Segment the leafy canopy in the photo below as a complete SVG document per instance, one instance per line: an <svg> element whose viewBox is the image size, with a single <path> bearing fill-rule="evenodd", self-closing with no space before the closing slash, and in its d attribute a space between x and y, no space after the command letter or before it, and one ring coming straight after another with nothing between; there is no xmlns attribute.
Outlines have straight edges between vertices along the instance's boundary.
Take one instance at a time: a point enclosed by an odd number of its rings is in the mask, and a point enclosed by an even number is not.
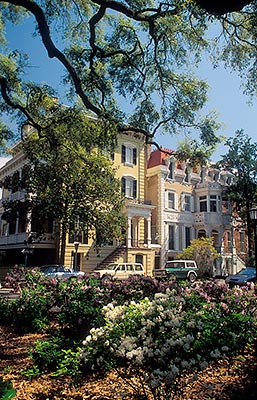
<svg viewBox="0 0 257 400"><path fill-rule="evenodd" d="M212 15L203 8L207 6L203 1L183 0L170 0L164 3L157 0L112 1L106 0L73 1L59 0L0 0L0 22L1 44L5 39L5 28L7 23L19 23L24 18L32 15L35 21L35 33L40 35L49 57L58 59L64 68L69 100L71 104L79 97L85 108L99 117L116 122L121 130L137 129L145 134L148 142L153 141L157 130L167 131L171 134L181 129L186 130L199 129L201 140L212 137L213 142L217 142L215 116L211 114L201 118L199 114L207 99L208 84L196 78L194 71L201 58L202 51L211 50L214 64L225 61L226 65L238 70L247 77L246 92L256 94L256 1L251 2L245 8L235 7L239 12L222 15ZM29 64L27 56L5 46L0 57L0 81L2 98L1 109L11 113L15 111L21 119L26 118L38 129L42 121L35 114L35 107L29 103L30 90L40 90L30 82L25 81L25 73ZM211 41L207 34L212 23L215 25L215 33Z"/></svg>
<svg viewBox="0 0 257 400"><path fill-rule="evenodd" d="M39 132L31 129L23 144L23 150L29 162L26 180L22 182L23 188L29 194L25 203L27 210L36 208L42 217L48 217L59 222L62 232L67 232L71 226L76 226L77 231L87 230L101 231L101 239L120 238L120 226L125 224L121 211L123 206L119 180L115 178L115 171L108 155L113 149L116 143L115 139L116 133L114 124L102 123L100 119L96 120L91 118L79 109L66 109L54 103L51 98L45 99L46 103L52 106L52 114L47 113L45 118L48 122L47 128ZM6 208L15 208L9 203L5 204ZM104 131L105 140L101 140ZM98 238L94 236L96 242Z"/></svg>

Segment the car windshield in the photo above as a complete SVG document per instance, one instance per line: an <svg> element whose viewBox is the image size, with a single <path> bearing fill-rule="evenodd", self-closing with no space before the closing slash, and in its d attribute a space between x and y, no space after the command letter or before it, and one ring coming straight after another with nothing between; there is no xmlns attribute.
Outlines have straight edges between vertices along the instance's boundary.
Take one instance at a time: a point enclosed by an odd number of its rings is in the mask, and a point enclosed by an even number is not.
<svg viewBox="0 0 257 400"><path fill-rule="evenodd" d="M48 273L56 272L57 267L55 266L41 266L40 269L41 272Z"/></svg>
<svg viewBox="0 0 257 400"><path fill-rule="evenodd" d="M244 269L238 272L237 275L244 275L251 276L255 275L255 269L253 268L247 268L245 269Z"/></svg>
<svg viewBox="0 0 257 400"><path fill-rule="evenodd" d="M50 273L63 272L65 271L65 267L61 265L43 265L40 267L40 271L44 273Z"/></svg>

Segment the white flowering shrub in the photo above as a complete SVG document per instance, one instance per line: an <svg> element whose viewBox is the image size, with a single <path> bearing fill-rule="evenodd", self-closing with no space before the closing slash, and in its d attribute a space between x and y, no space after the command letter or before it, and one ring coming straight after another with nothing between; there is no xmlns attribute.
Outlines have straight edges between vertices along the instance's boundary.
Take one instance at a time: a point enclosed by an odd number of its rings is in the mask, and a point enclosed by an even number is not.
<svg viewBox="0 0 257 400"><path fill-rule="evenodd" d="M256 298L247 291L225 290L218 289L215 294L215 287L210 288L209 294L207 288L200 286L196 289L182 288L157 294L153 300L145 299L122 306L109 305L104 307L105 325L97 329L92 329L84 341L80 355L86 367L92 371L103 371L117 368L128 379L139 377L145 398L168 399L175 392L184 373L205 368L209 363L222 357L227 357L257 338Z"/></svg>

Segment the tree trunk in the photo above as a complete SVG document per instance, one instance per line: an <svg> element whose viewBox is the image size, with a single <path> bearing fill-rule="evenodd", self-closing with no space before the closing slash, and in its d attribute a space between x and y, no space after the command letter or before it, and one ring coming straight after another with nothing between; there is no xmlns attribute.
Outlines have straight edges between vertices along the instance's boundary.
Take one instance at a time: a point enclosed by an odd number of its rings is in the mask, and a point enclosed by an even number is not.
<svg viewBox="0 0 257 400"><path fill-rule="evenodd" d="M231 12L239 11L243 9L246 5L250 5L253 1L254 0L233 0L229 1L219 2L215 0L196 0L196 3L202 8L208 12L215 15L222 15Z"/></svg>

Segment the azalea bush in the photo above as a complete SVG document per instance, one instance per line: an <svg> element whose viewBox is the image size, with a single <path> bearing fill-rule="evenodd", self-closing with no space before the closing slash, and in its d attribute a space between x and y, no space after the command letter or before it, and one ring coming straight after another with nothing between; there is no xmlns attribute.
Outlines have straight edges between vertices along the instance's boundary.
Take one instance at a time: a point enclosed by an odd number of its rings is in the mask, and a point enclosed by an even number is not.
<svg viewBox="0 0 257 400"><path fill-rule="evenodd" d="M28 271L20 270L14 272L6 277L8 282L19 283L21 279L27 283L20 288L20 297L10 303L4 301L0 302L0 315L2 324L12 324L17 330L29 332L30 331L40 331L45 330L53 317L57 318L60 329L65 330L66 334L74 337L77 339L87 334L92 327L97 327L103 325L103 316L102 311L103 307L111 302L116 305L128 303L131 299L139 300L145 297L153 298L154 294L160 292L165 293L166 289L176 284L175 281L165 282L159 282L151 277L139 276L135 276L121 282L115 281L106 282L102 280L98 274L91 274L87 275L81 279L73 279L69 281L62 281L55 278L50 278L45 276L37 270ZM54 308L58 312L52 312Z"/></svg>
<svg viewBox="0 0 257 400"><path fill-rule="evenodd" d="M53 303L53 297L51 291L47 292L45 285L37 285L33 288L24 288L22 291L22 296L16 300L11 301L9 307L9 313L11 317L11 322L15 329L21 332L37 332L44 331L48 327L50 320L50 316L49 312Z"/></svg>
<svg viewBox="0 0 257 400"><path fill-rule="evenodd" d="M20 286L22 282L24 282L26 278L25 278L27 271L25 267L21 265L21 266L16 264L15 266L8 271L5 277L4 281L4 285L6 288L10 288L17 292L20 290Z"/></svg>
<svg viewBox="0 0 257 400"><path fill-rule="evenodd" d="M132 299L136 301L146 297L153 298L155 294L161 292L165 293L167 289L175 284L175 280L168 282L162 283L150 277L140 276L135 276L121 282L117 281L108 281L102 280L98 274L90 274L79 280L75 279L68 282L63 282L58 284L55 289L54 296L56 300L56 304L59 308L58 319L60 326L66 329L69 334L79 338L93 327L97 327L102 325L104 321L104 316L102 312L103 307L110 303L117 305L121 304L125 304Z"/></svg>
<svg viewBox="0 0 257 400"><path fill-rule="evenodd" d="M161 282L149 277L134 277L122 282L105 282L96 274L86 275L83 279L66 282L46 278L36 273L27 276L27 286L23 288L19 299L11 301L0 300L0 316L2 321L24 331L41 330L48 329L49 337L45 342L37 343L31 354L34 364L33 370L28 371L28 377L48 371L54 376L70 375L76 380L86 373L103 373L115 369L132 384L143 399L169 399L177 393L186 374L203 369L211 363L221 358L228 358L257 340L257 325L256 296L248 287L230 289L226 284L222 285L214 280L197 281L193 285L175 280ZM55 325L51 327L52 309L56 307L58 311L55 315Z"/></svg>
<svg viewBox="0 0 257 400"><path fill-rule="evenodd" d="M93 326L99 326L103 323L102 312L101 314L102 307L106 302L106 290L102 287L100 278L96 275L91 275L79 280L73 279L68 282L63 282L57 286L55 294L56 304L59 309L57 316L59 324L62 329L65 329L67 334L72 336L78 338L87 333ZM109 300L109 294L108 296L108 302Z"/></svg>
<svg viewBox="0 0 257 400"><path fill-rule="evenodd" d="M51 308L55 302L56 283L55 284L38 272L34 273L26 270L22 274L17 274L17 282L20 282L19 276L23 276L22 281L26 280L26 284L19 288L20 290L20 296L14 300L0 299L0 319L2 325L11 325L18 331L23 332L40 331L45 330L50 322L51 317L50 312ZM7 281L11 276L7 275Z"/></svg>
<svg viewBox="0 0 257 400"><path fill-rule="evenodd" d="M153 300L146 298L140 301L118 306L110 304L103 308L106 323L101 328L93 328L84 341L81 350L81 358L89 371L106 371L114 368L120 370L121 374L132 382L141 382L141 389L137 388L147 398L150 393L156 399L168 399L175 393L185 373L204 368L217 359L230 356L254 341L257 335L257 324L256 297L247 290L237 289L231 290L224 286L224 293L218 285L216 289L212 283L208 294L206 283L195 288L181 288L168 290L164 293L156 294Z"/></svg>

